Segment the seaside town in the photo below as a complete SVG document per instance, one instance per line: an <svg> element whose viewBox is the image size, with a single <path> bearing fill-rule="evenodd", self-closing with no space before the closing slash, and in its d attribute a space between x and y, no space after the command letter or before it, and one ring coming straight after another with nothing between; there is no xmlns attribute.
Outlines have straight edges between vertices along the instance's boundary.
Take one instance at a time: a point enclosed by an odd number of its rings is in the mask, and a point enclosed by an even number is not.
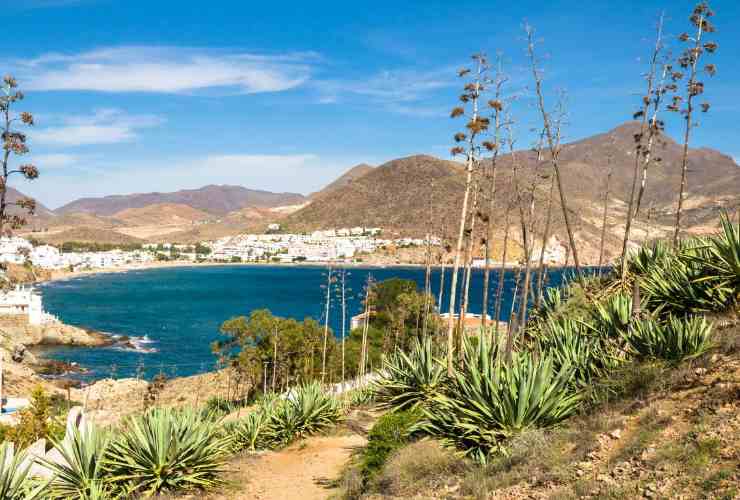
<svg viewBox="0 0 740 500"><path fill-rule="evenodd" d="M399 247L421 247L427 244L426 239L412 238L384 239L380 237L381 229L355 227L317 231L307 234L282 234L269 232L265 234L243 234L200 243L193 245L170 243L147 243L134 250L113 249L104 251L64 251L58 247L46 244L35 244L27 239L17 236L0 238L0 263L24 264L29 263L40 268L50 270L83 270L108 269L164 261L214 262L218 263L261 262L285 263L304 262L324 263L333 262L359 262L362 254L371 254L380 248L392 245ZM440 240L433 236L428 242L433 246L440 246ZM270 231L280 230L278 225L270 225Z"/></svg>

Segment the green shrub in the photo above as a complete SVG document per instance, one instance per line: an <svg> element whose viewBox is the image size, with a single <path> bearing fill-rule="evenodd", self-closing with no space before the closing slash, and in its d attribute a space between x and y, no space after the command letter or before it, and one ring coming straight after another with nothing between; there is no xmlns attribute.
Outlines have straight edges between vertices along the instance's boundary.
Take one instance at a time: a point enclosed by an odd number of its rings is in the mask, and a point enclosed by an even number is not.
<svg viewBox="0 0 740 500"><path fill-rule="evenodd" d="M231 446L233 451L254 451L268 447L270 442L273 438L273 431L270 424L272 419L274 406L272 401L263 401L258 407L236 422L229 423L226 427L231 440Z"/></svg>
<svg viewBox="0 0 740 500"><path fill-rule="evenodd" d="M395 412L389 412L379 418L368 434L368 443L363 453L361 461L361 472L365 481L370 480L380 471L390 455L409 441L411 429L418 422L421 415L417 410L404 410Z"/></svg>
<svg viewBox="0 0 740 500"><path fill-rule="evenodd" d="M415 341L410 353L405 353L399 350L385 360L381 370L382 378L375 382L376 398L381 405L394 411L412 409L426 402L442 390L446 377L445 365L434 356L432 340L428 338L423 341Z"/></svg>
<svg viewBox="0 0 740 500"><path fill-rule="evenodd" d="M240 400L235 400L229 399L219 396L213 396L207 400L203 408L204 414L213 416L214 417L218 417L226 415L234 411L243 406L243 402Z"/></svg>
<svg viewBox="0 0 740 500"><path fill-rule="evenodd" d="M54 406L52 400L42 387L38 386L32 390L30 405L19 412L19 423L5 431L5 439L15 443L19 449L25 448L40 439L59 440L64 436L65 428L58 408Z"/></svg>
<svg viewBox="0 0 740 500"><path fill-rule="evenodd" d="M556 320L548 319L542 329L542 333L536 340L535 346L543 353L552 357L554 363L554 367L558 370L565 366L573 366L574 372L572 383L575 388L587 387L596 379L606 376L624 360L614 340L607 337L590 324L582 321L565 318L560 318Z"/></svg>
<svg viewBox="0 0 740 500"><path fill-rule="evenodd" d="M179 410L156 408L126 421L121 432L111 445L107 465L110 481L131 496L159 494L163 492L196 489L204 489L218 485L221 481L218 476L222 471L228 448L228 440L221 434L219 424L192 410Z"/></svg>
<svg viewBox="0 0 740 500"><path fill-rule="evenodd" d="M59 463L45 460L41 462L55 474L50 484L50 497L62 499L73 498L83 500L96 500L110 497L109 492L109 487L105 482L106 475L104 466L105 456L109 447L110 441L108 436L93 426L89 426L81 431L75 427L63 440L55 444L56 449L65 460Z"/></svg>
<svg viewBox="0 0 740 500"><path fill-rule="evenodd" d="M299 387L291 391L286 399L275 403L269 426L269 430L272 441L277 445L286 445L295 439L319 432L332 426L342 419L342 406L338 399L325 391L319 383L314 382Z"/></svg>
<svg viewBox="0 0 740 500"><path fill-rule="evenodd" d="M455 372L447 394L436 396L427 407L422 408L424 417L415 428L462 450L466 454L484 463L492 452L503 452L502 443L512 436L527 430L551 426L576 413L582 396L571 388L574 369L568 362L556 370L553 357L549 355L536 356L529 352L515 352L508 363L497 358L495 362L486 362L483 356L475 357L467 356L463 369Z"/></svg>
<svg viewBox="0 0 740 500"><path fill-rule="evenodd" d="M14 444L10 442L3 442L0 446L0 497L4 500L30 500L40 498L45 489L45 485L41 485L34 489L31 481L28 475L30 466L22 466L23 462L25 458L25 454L21 452L16 453Z"/></svg>
<svg viewBox="0 0 740 500"><path fill-rule="evenodd" d="M640 359L660 359L672 362L676 362L700 356L712 347L711 333L712 329L710 324L702 317L679 318L670 315L665 323L651 318L634 322L625 336L628 345L632 352Z"/></svg>

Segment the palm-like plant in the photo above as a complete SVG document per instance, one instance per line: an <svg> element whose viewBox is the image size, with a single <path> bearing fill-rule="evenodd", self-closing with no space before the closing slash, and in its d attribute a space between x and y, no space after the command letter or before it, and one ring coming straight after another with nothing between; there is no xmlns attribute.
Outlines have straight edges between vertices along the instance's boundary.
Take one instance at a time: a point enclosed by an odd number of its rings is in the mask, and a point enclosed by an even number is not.
<svg viewBox="0 0 740 500"><path fill-rule="evenodd" d="M518 433L533 428L547 427L556 424L574 413L579 405L581 396L570 388L574 370L568 363L557 370L552 357L545 355L539 358L528 352L515 352L509 361L503 361L501 356L475 356L466 356L465 368L454 373L447 393L435 395L429 405L421 408L425 417L413 428L440 438L448 444L455 446L478 461L485 462L492 451L502 451L506 439Z"/></svg>
<svg viewBox="0 0 740 500"><path fill-rule="evenodd" d="M30 463L26 463L26 457L25 453L21 452L16 453L14 443L5 441L0 446L0 498L7 500L30 500L40 498L47 488L45 484L38 485L34 488L31 480L29 477Z"/></svg>
<svg viewBox="0 0 740 500"><path fill-rule="evenodd" d="M42 460L43 464L54 473L50 486L51 497L60 499L73 498L84 500L96 500L109 497L109 489L105 483L105 476L104 461L110 442L108 435L90 424L81 429L73 427L63 439L54 445L63 460L59 461Z"/></svg>
<svg viewBox="0 0 740 500"><path fill-rule="evenodd" d="M628 346L639 359L660 359L675 362L700 356L712 347L711 326L703 317L695 317L681 318L670 315L665 323L660 322L652 318L636 321L625 335Z"/></svg>
<svg viewBox="0 0 740 500"><path fill-rule="evenodd" d="M342 406L339 400L325 391L319 383L315 382L298 387L291 392L285 400L276 404L271 417L268 431L276 445L285 445L297 438L306 436L327 429L342 419Z"/></svg>
<svg viewBox="0 0 740 500"><path fill-rule="evenodd" d="M435 356L431 339L427 338L422 341L415 341L409 354L399 350L385 360L381 372L381 378L376 381L373 386L376 392L376 399L380 405L393 411L408 410L415 408L432 398L442 390L446 379L445 367L442 361Z"/></svg>
<svg viewBox="0 0 740 500"><path fill-rule="evenodd" d="M110 481L131 496L148 496L168 491L211 488L221 482L218 476L222 470L228 450L228 439L221 434L219 424L192 410L179 410L156 408L142 415L129 419L117 439L112 442L106 463Z"/></svg>
<svg viewBox="0 0 740 500"><path fill-rule="evenodd" d="M597 303L591 313L591 317L594 329L596 329L599 334L608 339L618 339L621 335L628 327L632 312L632 297L621 293L617 293L606 298L603 302Z"/></svg>

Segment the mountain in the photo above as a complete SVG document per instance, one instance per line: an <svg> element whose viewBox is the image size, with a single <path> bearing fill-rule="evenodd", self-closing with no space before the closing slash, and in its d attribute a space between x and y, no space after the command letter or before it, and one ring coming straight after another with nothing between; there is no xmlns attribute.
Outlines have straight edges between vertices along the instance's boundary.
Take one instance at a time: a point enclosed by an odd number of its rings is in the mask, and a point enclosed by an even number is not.
<svg viewBox="0 0 740 500"><path fill-rule="evenodd" d="M434 232L455 236L460 215L465 176L461 164L424 155L417 155L388 162L342 186L314 199L310 204L286 218L283 224L290 229L307 230L325 227L378 226L396 234L422 235L429 229L429 211L431 206ZM560 155L562 180L579 248L583 246L584 261L597 261L607 172L612 170L606 238L607 257L614 255L618 249L635 166L634 136L639 130L639 123L628 122L608 132L564 145ZM715 226L721 208L735 209L740 191L740 167L728 156L707 148L689 150L688 196L685 202L685 225L694 232L706 232ZM681 173L680 167L682 147L666 135L654 150L660 161L650 167L645 197L633 234L636 240L668 235L672 227ZM530 190L533 172L535 166L541 178L536 185L536 216L541 229L546 196L549 191L551 166L547 157L539 163L533 151L517 151L515 155L517 163L525 168L518 169L520 189ZM501 237L506 200L513 198L515 190L512 180L512 154L500 156L497 171L497 188L494 221L497 237ZM553 214L553 233L561 243L567 240L556 190ZM517 213L512 212L512 227L517 228Z"/></svg>
<svg viewBox="0 0 740 500"><path fill-rule="evenodd" d="M329 184L319 191L309 195L309 199L314 200L319 197L342 188L350 184L356 180L372 171L376 167L363 163L351 168L333 182Z"/></svg>
<svg viewBox="0 0 740 500"><path fill-rule="evenodd" d="M112 218L126 225L133 226L137 226L163 224L190 224L215 218L210 214L183 204L165 203L161 203L138 208L129 208L113 214Z"/></svg>
<svg viewBox="0 0 740 500"><path fill-rule="evenodd" d="M76 212L92 213L96 215L111 216L124 210L144 207L161 204L174 204L183 205L215 215L221 215L250 206L267 208L288 205L297 205L305 202L306 198L302 194L290 193L274 193L266 191L248 189L240 186L220 185L209 185L198 189L182 190L169 193L161 193L157 192L125 195L114 195L97 198L83 198L66 204L55 211L59 214L68 214Z"/></svg>

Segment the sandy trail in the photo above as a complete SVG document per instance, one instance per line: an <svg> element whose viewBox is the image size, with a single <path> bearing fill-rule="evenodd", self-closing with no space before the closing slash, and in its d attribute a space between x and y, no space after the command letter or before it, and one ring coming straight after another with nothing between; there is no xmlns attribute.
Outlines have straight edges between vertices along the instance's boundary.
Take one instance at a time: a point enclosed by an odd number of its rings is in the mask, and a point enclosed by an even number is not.
<svg viewBox="0 0 740 500"><path fill-rule="evenodd" d="M366 444L365 438L356 434L310 437L282 450L238 459L229 465L232 470L227 479L234 486L219 494L208 498L223 500L267 499L272 500L317 500L329 498L334 491L330 483L337 478L350 457L353 450Z"/></svg>

